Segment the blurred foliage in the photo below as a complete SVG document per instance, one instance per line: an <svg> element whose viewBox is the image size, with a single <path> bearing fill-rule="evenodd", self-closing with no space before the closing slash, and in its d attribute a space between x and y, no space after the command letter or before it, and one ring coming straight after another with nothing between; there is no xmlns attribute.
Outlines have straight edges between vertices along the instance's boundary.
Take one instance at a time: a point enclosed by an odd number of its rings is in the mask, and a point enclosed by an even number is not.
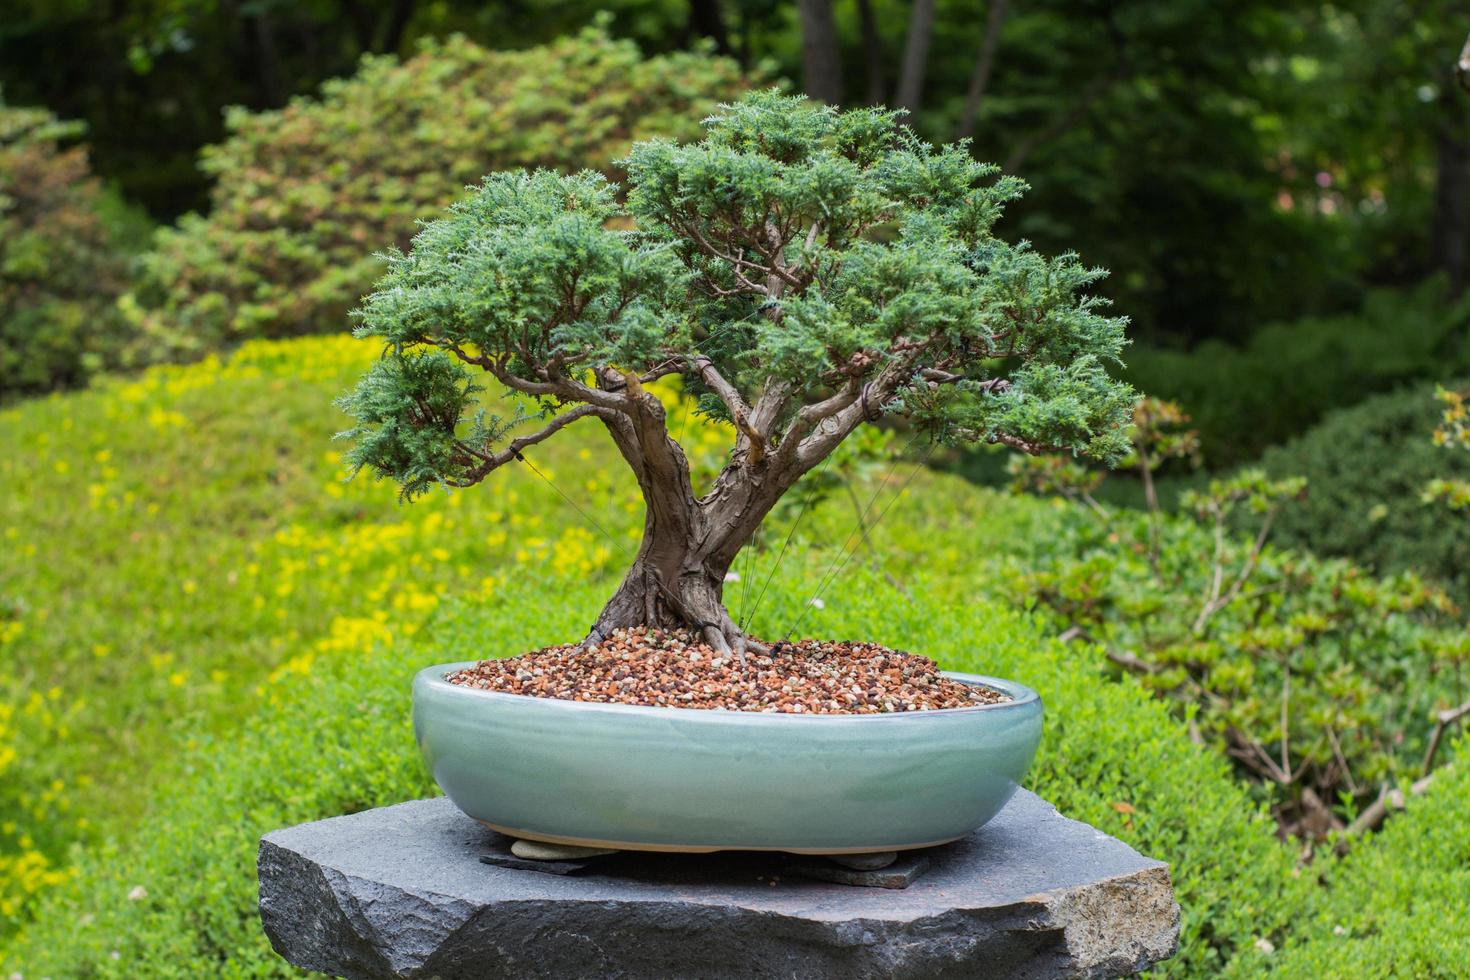
<svg viewBox="0 0 1470 980"><path fill-rule="evenodd" d="M1435 269L1456 278L1454 293L1465 283L1463 267L1470 203L1470 97L1456 79L1454 67L1468 30L1464 4L1454 0L1351 0L1341 3L1307 4L1298 8L1299 49L1286 52L1278 67L1280 81L1291 86L1302 110L1273 120L1271 136L1281 141L1271 164L1291 186L1282 206L1319 213L1349 236L1354 267L1371 280L1406 282ZM1445 267L1446 251L1457 239L1462 256L1459 276Z"/></svg>
<svg viewBox="0 0 1470 980"><path fill-rule="evenodd" d="M1435 393L1443 407L1440 423L1433 435L1434 444L1451 449L1465 450L1470 448L1470 393L1440 388ZM1426 486L1424 494L1426 502L1443 502L1455 510L1463 510L1470 506L1470 481L1450 478L1435 478Z"/></svg>
<svg viewBox="0 0 1470 980"><path fill-rule="evenodd" d="M227 136L224 108L274 109L334 78L352 74L364 54L412 54L418 40L462 32L495 49L530 47L579 30L604 8L614 12L618 36L630 36L658 51L689 45L695 37L681 27L685 13L679 3L624 0L555 0L551 3L396 0L256 0L134 0L122 5L80 0L11 0L0 23L0 82L14 99L41 104L88 123L99 171L163 220L207 206L210 177L196 164L200 148Z"/></svg>
<svg viewBox="0 0 1470 980"><path fill-rule="evenodd" d="M1306 499L1280 517L1277 540L1284 546L1309 547L1319 554L1345 556L1385 574L1411 571L1449 586L1460 597L1470 596L1470 524L1447 513L1442 506L1423 502L1424 490L1434 479L1470 480L1470 454L1448 451L1433 444L1432 434L1442 415L1431 384L1376 396L1355 407L1334 412L1307 433L1263 454L1260 464L1274 474L1302 474L1311 482Z"/></svg>
<svg viewBox="0 0 1470 980"><path fill-rule="evenodd" d="M46 110L9 106L0 100L0 399L80 383L102 366L116 364L126 329L113 304L125 285L130 230L123 209L89 172L86 149L73 141L83 133L81 124L60 121Z"/></svg>
<svg viewBox="0 0 1470 980"><path fill-rule="evenodd" d="M1018 489L1058 493L1089 505L1059 513L1056 527L1013 558L1012 593L1017 601L1036 604L1065 636L1102 645L1113 665L1172 702L1199 738L1218 745L1257 782L1287 831L1314 840L1345 829L1358 810L1398 781L1418 776L1437 711L1461 702L1470 692L1470 646L1459 626L1456 606L1440 590L1407 573L1377 580L1350 563L1277 550L1267 544L1274 524L1301 502L1308 488L1302 477L1269 478L1260 470L1247 470L1183 495L1180 506L1198 523L1162 518L1155 506L1146 513L1108 509L1094 499L1096 473L1051 470L1048 481L1019 480ZM1144 425L1134 431L1141 448L1160 443Z"/></svg>
<svg viewBox="0 0 1470 980"><path fill-rule="evenodd" d="M1369 293L1361 310L1350 314L1315 317L1263 326L1243 348L1212 340L1186 352L1143 347L1129 349L1125 376L1142 391L1182 404L1196 420L1205 461L1215 468L1251 460L1266 448L1305 432L1330 412L1420 378L1448 378L1470 367L1470 296L1450 306L1442 302L1443 283L1435 279L1412 291L1378 290Z"/></svg>
<svg viewBox="0 0 1470 980"><path fill-rule="evenodd" d="M643 59L635 46L594 28L545 46L517 52L491 52L461 37L425 44L420 54L401 64L391 57L368 57L352 78L326 83L319 98L295 100L283 110L260 113L233 110L229 116L230 139L205 151L204 166L216 180L209 215L186 215L176 228L161 231L136 291L123 304L143 333L139 360L184 356L237 340L337 330L385 266L378 254L393 246L406 247L420 220L460 196L465 185L492 171L517 167L608 168L636 139L659 135L687 138L698 134L698 120L743 86L735 63L691 53Z"/></svg>
<svg viewBox="0 0 1470 980"><path fill-rule="evenodd" d="M1108 291L1134 316L1137 336L1183 344L1211 337L1244 340L1259 324L1355 307L1363 282L1410 282L1443 265L1436 242L1454 229L1436 217L1470 110L1447 73L1465 33L1449 0L1349 0L1345 3L1187 0L1164 4L1143 0L1041 0L1009 4L995 40L993 64L975 109L974 152L1031 181L1034 207L1011 217L1006 233L1030 239L1044 252L1072 248L1115 274ZM0 31L0 80L13 94L89 121L102 171L162 218L204 208L208 174L194 168L196 149L224 138L220 109L231 104L267 110L351 70L363 53L410 53L417 40L459 32L496 50L544 43L578 28L606 7L614 32L655 53L708 42L749 69L767 60L800 86L801 40L793 6L768 0L491 2L221 3L216 0L145 0L120 12L75 0L22 0ZM915 124L924 136L944 142L957 136L988 20L967 0L937 0ZM893 100L912 5L906 0L874 0L835 7L847 104ZM871 49L864 39L864 9L872 13Z"/></svg>

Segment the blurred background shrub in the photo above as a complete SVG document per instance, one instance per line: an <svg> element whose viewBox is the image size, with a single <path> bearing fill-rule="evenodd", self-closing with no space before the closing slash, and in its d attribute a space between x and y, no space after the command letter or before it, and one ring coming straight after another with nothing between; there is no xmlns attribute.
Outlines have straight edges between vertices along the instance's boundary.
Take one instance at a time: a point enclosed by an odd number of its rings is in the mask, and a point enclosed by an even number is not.
<svg viewBox="0 0 1470 980"><path fill-rule="evenodd" d="M1443 281L1431 280L1411 290L1371 290L1359 311L1264 325L1242 347L1211 339L1188 351L1139 347L1129 351L1126 375L1140 391L1181 403L1193 415L1209 465L1219 467L1251 460L1268 447L1304 433L1329 413L1422 378L1444 379L1470 368L1470 298L1446 304ZM1424 436L1434 428L1428 409L1420 420Z"/></svg>
<svg viewBox="0 0 1470 980"><path fill-rule="evenodd" d="M1303 502L1281 513L1276 539L1285 546L1310 548L1320 554L1346 556L1383 574L1410 571L1451 585L1460 597L1470 599L1470 522L1444 504L1423 499L1432 480L1470 478L1470 453L1449 451L1433 443L1432 436L1444 407L1435 397L1436 384L1420 384L1373 397L1359 405L1333 412L1309 432L1263 454L1261 464L1273 474L1303 474L1311 485Z"/></svg>
<svg viewBox="0 0 1470 980"><path fill-rule="evenodd" d="M115 302L127 283L128 251L138 244L140 224L114 195L107 193L89 169L86 148L75 142L85 128L79 123L61 121L44 109L9 106L0 99L0 399L80 383L101 367L117 365L124 330Z"/></svg>
<svg viewBox="0 0 1470 980"><path fill-rule="evenodd" d="M699 120L743 86L736 63L694 52L643 59L634 43L612 39L600 28L593 28L525 51L490 51L460 36L425 44L416 56L401 64L390 56L367 56L355 76L325 84L319 98L298 98L282 110L255 113L236 108L228 114L229 139L204 151L203 168L215 179L210 213L186 215L176 227L160 230L139 284L122 305L140 333L138 360L178 359L244 339L344 330L351 310L383 269L377 254L391 246L406 247L420 219L433 214L486 173L515 167L613 170L613 163L635 140L657 135L686 139L697 135Z"/></svg>

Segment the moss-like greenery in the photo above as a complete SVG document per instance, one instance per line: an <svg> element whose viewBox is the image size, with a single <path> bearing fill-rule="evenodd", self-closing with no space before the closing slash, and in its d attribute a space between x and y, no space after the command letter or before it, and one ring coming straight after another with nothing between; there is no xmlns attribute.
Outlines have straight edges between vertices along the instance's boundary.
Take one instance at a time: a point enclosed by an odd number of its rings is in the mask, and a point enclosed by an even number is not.
<svg viewBox="0 0 1470 980"><path fill-rule="evenodd" d="M1244 976L1268 965L1280 976L1462 978L1470 961L1470 816L1470 767L1460 765L1440 772L1430 794L1410 801L1407 815L1393 820L1373 844L1355 851L1326 875L1325 885L1292 930L1287 947L1275 956L1244 956L1234 972ZM1470 746L1470 739L1460 741L1461 756Z"/></svg>

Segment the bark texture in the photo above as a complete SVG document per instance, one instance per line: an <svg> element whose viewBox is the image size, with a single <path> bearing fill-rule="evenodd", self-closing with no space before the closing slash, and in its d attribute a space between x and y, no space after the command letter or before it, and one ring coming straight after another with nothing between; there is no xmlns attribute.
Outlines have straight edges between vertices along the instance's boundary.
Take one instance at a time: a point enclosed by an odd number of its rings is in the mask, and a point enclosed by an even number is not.
<svg viewBox="0 0 1470 980"><path fill-rule="evenodd" d="M621 584L602 611L589 638L594 640L618 628L644 626L699 629L712 646L724 653L745 642L744 634L723 605L724 579L735 558L782 495L815 461L795 453L754 452L760 434L751 417L736 417L745 423L731 460L704 497L694 496L687 457L667 429L663 405L634 378L623 378L634 412L602 416L606 427L638 481L647 510L641 547ZM620 378L611 372L602 380L605 387L616 385Z"/></svg>

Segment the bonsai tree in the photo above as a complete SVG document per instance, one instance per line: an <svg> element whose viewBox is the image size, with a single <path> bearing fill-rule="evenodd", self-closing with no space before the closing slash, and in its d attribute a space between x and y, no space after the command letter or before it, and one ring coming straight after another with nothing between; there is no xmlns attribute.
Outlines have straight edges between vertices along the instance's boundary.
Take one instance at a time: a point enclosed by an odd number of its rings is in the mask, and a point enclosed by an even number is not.
<svg viewBox="0 0 1470 980"><path fill-rule="evenodd" d="M1124 346L1124 319L1102 314L1103 301L1084 292L1105 273L1084 267L1072 253L1049 258L993 235L1004 205L1024 192L1024 182L973 160L963 144L932 149L880 107L841 112L768 91L719 108L698 145L656 140L635 144L626 160L627 197L601 175L511 172L494 175L417 235L408 253L391 253L387 273L357 313L360 335L382 338L384 353L341 404L357 419L348 463L396 481L410 499L435 486L469 487L575 423L591 419L604 426L638 483L647 508L643 538L635 560L587 638L591 643L621 627L689 628L723 654L748 642L721 602L725 573L777 501L859 427L891 415L945 445L1002 444L1026 453L1069 452L1114 461L1125 453L1133 391L1106 373ZM734 425L728 461L703 496L692 487L689 465L649 384L678 374L703 413ZM496 381L523 405L508 419L482 409L477 378Z"/></svg>

